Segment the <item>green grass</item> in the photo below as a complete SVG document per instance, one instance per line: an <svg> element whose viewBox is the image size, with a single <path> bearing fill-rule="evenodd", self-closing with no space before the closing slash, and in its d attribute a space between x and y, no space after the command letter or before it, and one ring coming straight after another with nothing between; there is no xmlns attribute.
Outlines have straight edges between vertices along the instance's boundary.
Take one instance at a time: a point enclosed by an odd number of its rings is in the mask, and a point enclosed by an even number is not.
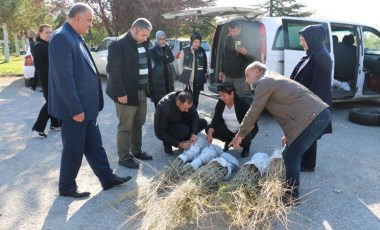
<svg viewBox="0 0 380 230"><path fill-rule="evenodd" d="M0 75L22 75L23 57L21 54L19 57L17 57L13 55L10 56L10 59L8 63L4 63L4 56L0 55Z"/></svg>

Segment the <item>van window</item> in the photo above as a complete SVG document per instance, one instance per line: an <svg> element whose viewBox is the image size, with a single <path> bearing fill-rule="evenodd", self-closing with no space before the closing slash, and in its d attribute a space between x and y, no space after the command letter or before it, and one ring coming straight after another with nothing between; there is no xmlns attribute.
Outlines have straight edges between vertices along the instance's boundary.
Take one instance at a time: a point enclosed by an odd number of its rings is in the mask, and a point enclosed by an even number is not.
<svg viewBox="0 0 380 230"><path fill-rule="evenodd" d="M286 25L283 25L285 29L284 28L283 34L284 32L284 46L286 49L293 50L303 50L303 48L300 44L299 35L299 31L305 27L309 25L317 24L321 24L327 28L328 28L327 24L326 23L322 23L305 21L297 21L287 20L289 21L285 21ZM329 39L330 36L328 30L326 30L327 34L326 38L324 42L325 45L329 52L330 52L330 48Z"/></svg>
<svg viewBox="0 0 380 230"><path fill-rule="evenodd" d="M283 50L284 48L284 41L283 28L284 27L280 26L281 27L277 30L274 42L272 49L275 50Z"/></svg>
<svg viewBox="0 0 380 230"><path fill-rule="evenodd" d="M202 41L201 46L205 51L211 51L211 48L208 42L204 41Z"/></svg>
<svg viewBox="0 0 380 230"><path fill-rule="evenodd" d="M365 54L369 54L380 55L380 39L379 34L375 33L375 31L372 31L368 28L363 28L363 40L364 50Z"/></svg>

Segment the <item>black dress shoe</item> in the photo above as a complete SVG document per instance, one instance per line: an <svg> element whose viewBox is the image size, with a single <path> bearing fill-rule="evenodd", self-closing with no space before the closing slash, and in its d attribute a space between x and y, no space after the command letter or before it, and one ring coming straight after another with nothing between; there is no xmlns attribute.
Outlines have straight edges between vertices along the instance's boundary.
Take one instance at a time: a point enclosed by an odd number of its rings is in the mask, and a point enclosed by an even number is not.
<svg viewBox="0 0 380 230"><path fill-rule="evenodd" d="M315 168L309 168L301 167L301 172L314 172L315 170Z"/></svg>
<svg viewBox="0 0 380 230"><path fill-rule="evenodd" d="M131 178L130 176L124 177L120 177L116 175L114 175L114 179L107 185L103 186L103 190L108 190L114 187L122 184L130 180Z"/></svg>
<svg viewBox="0 0 380 230"><path fill-rule="evenodd" d="M68 197L79 198L89 197L90 196L90 192L78 192L78 190L73 190L71 191L61 191L59 192L60 196Z"/></svg>
<svg viewBox="0 0 380 230"><path fill-rule="evenodd" d="M241 157L244 158L249 156L249 149L244 149L244 147L241 153Z"/></svg>
<svg viewBox="0 0 380 230"><path fill-rule="evenodd" d="M139 168L139 162L138 164L135 160L131 159L130 159L123 161L119 161L118 164L124 167L129 168L135 169Z"/></svg>
<svg viewBox="0 0 380 230"><path fill-rule="evenodd" d="M172 149L172 146L166 145L165 144L164 149L165 154L170 155L174 155L174 153Z"/></svg>
<svg viewBox="0 0 380 230"><path fill-rule="evenodd" d="M140 152L142 153L134 154L133 157L140 160L152 160L152 156L144 152Z"/></svg>

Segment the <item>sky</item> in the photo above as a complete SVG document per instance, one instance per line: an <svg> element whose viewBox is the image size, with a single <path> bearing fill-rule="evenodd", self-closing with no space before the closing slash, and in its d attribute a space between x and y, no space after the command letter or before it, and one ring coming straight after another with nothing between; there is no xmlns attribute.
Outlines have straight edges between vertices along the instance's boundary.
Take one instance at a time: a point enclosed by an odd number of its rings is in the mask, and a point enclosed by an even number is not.
<svg viewBox="0 0 380 230"><path fill-rule="evenodd" d="M306 7L307 10L315 12L312 17L317 18L340 20L344 21L355 22L359 22L374 26L380 29L380 18L379 14L380 6L380 1L376 0L358 0L354 1L344 0L297 0L298 3L303 3ZM217 0L216 2L218 6L230 6L232 1L234 6L245 5L254 5L266 2L266 0Z"/></svg>

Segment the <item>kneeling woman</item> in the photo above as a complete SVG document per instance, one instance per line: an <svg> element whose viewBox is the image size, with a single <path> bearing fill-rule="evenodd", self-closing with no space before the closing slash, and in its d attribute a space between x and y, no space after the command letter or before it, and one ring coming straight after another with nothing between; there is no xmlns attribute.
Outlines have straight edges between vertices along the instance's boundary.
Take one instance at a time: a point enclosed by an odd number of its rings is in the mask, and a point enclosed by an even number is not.
<svg viewBox="0 0 380 230"><path fill-rule="evenodd" d="M232 140L234 138L240 127L240 123L241 123L246 113L250 107L250 103L245 99L236 94L236 90L233 84L228 82L222 82L218 87L218 93L220 98L216 104L214 116L210 125L207 126L205 130L207 134L207 140L209 144L211 143L213 138L215 138L225 142L224 151L228 151L228 145ZM254 128L242 141L240 145L243 149L241 153L241 157L246 157L249 155L249 151L252 139L254 138L258 131L257 123Z"/></svg>

